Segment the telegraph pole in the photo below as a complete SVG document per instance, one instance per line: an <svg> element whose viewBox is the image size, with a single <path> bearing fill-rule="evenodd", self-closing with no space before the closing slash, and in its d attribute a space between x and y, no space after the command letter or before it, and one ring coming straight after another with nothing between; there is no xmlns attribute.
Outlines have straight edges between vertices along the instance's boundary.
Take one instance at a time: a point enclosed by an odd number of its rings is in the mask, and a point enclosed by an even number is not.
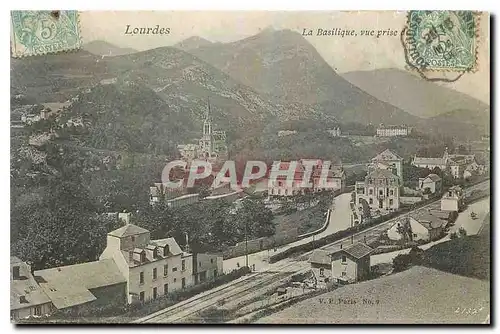
<svg viewBox="0 0 500 334"><path fill-rule="evenodd" d="M245 222L245 259L246 267L249 267L248 258L248 246L247 229L247 222Z"/></svg>

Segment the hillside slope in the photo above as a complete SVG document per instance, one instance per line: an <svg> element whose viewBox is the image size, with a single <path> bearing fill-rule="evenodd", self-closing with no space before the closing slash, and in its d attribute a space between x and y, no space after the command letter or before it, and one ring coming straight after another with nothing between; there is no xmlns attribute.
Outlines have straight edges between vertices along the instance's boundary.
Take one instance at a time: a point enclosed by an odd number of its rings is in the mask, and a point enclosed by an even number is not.
<svg viewBox="0 0 500 334"><path fill-rule="evenodd" d="M387 102L412 114L419 117L432 117L459 109L466 110L473 112L483 111L490 108L488 105L463 93L454 90L423 79L406 71L392 68L367 71L359 71L349 72L341 74L347 80L378 99Z"/></svg>

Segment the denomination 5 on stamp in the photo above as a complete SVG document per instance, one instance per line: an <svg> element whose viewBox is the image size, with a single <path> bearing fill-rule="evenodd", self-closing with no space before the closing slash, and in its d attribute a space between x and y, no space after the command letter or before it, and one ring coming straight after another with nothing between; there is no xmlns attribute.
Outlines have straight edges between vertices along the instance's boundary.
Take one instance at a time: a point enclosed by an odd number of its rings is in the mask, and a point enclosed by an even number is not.
<svg viewBox="0 0 500 334"><path fill-rule="evenodd" d="M80 48L82 43L79 26L79 17L77 11L11 11L11 47L13 57L19 57L46 54L72 50Z"/></svg>
<svg viewBox="0 0 500 334"><path fill-rule="evenodd" d="M419 11L409 11L405 41L406 61L410 67L419 70L468 72L476 69L477 63L478 33L477 34L479 16L475 13L470 11Z"/></svg>

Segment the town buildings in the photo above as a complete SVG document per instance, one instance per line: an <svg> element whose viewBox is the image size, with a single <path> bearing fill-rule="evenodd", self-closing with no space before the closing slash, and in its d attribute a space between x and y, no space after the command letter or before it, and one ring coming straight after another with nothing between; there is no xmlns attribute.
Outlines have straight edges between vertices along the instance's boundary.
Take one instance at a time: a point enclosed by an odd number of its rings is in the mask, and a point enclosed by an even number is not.
<svg viewBox="0 0 500 334"><path fill-rule="evenodd" d="M443 171L447 172L456 179L460 179L469 177L476 172L480 174L480 168L476 161L475 156L470 154L449 154L447 147L442 157L435 158L423 157L418 157L415 155L412 162L413 165L420 168L427 168L432 170L436 167ZM465 172L468 171L468 174Z"/></svg>
<svg viewBox="0 0 500 334"><path fill-rule="evenodd" d="M367 279L370 273L370 255L373 250L372 248L363 243L355 243L349 246L343 247L331 254L332 264L332 277L339 282L356 282Z"/></svg>
<svg viewBox="0 0 500 334"><path fill-rule="evenodd" d="M191 254L182 250L173 237L151 241L150 231L129 223L129 214L119 218L124 220L125 225L107 234L107 244L98 261L89 262L35 271L32 275L30 266L16 257L11 257L11 319L18 319L48 315L56 310L77 316L82 316L99 309L118 308L134 302L146 302L175 291L186 289L196 284L214 280L223 273L223 256L201 253Z"/></svg>
<svg viewBox="0 0 500 334"><path fill-rule="evenodd" d="M194 284L198 284L215 279L219 275L223 274L223 257L215 254L209 254L199 253L193 255L193 270Z"/></svg>
<svg viewBox="0 0 500 334"><path fill-rule="evenodd" d="M459 212L463 208L464 204L464 192L460 186L454 186L449 188L447 192L442 196L441 203L441 211L454 211Z"/></svg>
<svg viewBox="0 0 500 334"><path fill-rule="evenodd" d="M324 286L332 280L332 263L331 259L330 252L322 249L317 249L313 251L313 252L309 260L311 266L311 270L315 279L317 286Z"/></svg>
<svg viewBox="0 0 500 334"><path fill-rule="evenodd" d="M389 149L386 149L372 159L372 163L368 168L372 170L377 169L382 169L389 170L395 174L400 178L401 182L403 182L403 158L393 151Z"/></svg>
<svg viewBox="0 0 500 334"><path fill-rule="evenodd" d="M100 307L121 307L127 304L127 297L126 288L127 282L115 263L111 258L97 261L65 266L35 271L35 276L39 282L40 286L49 298L55 309L73 314L84 315Z"/></svg>
<svg viewBox="0 0 500 334"><path fill-rule="evenodd" d="M285 174L292 167L292 162L281 161L274 164L271 169L278 170L284 174L278 175L274 181L270 181L268 185L268 194L270 197L287 196L292 196L303 193L308 189L313 192L329 190L344 190L346 177L343 168L340 166L329 166L328 168L319 160L315 163L307 181L312 185L309 187L302 187L303 181L307 176L306 169L304 165L304 159L296 162L295 168L291 182L287 182L287 176Z"/></svg>
<svg viewBox="0 0 500 334"><path fill-rule="evenodd" d="M352 283L364 280L368 278L370 273L370 255L373 250L372 248L363 243L355 243L345 247L340 246L340 249L332 252L320 249L313 252L309 261L311 265L311 269L317 284L321 285L329 283L331 281L341 283Z"/></svg>
<svg viewBox="0 0 500 334"><path fill-rule="evenodd" d="M228 158L228 148L226 142L226 133L227 132L213 129L212 120L210 113L210 104L208 101L208 108L203 120L202 137L198 140L198 144L187 144L177 145L182 158L186 161L191 161L194 159L203 159L209 161L222 161Z"/></svg>
<svg viewBox="0 0 500 334"><path fill-rule="evenodd" d="M387 235L388 239L395 241L413 242L424 241L431 241L436 240L442 237L446 226L448 222L446 218L433 215L429 213L414 213L416 214L409 215L397 220L387 231Z"/></svg>
<svg viewBox="0 0 500 334"><path fill-rule="evenodd" d="M100 260L111 259L115 262L127 282L127 291L128 303L149 301L167 293L193 285L192 278L192 255L182 251L175 239L171 238L156 240L151 240L149 231L133 224L128 224L118 229L108 233L106 250L100 255Z"/></svg>
<svg viewBox="0 0 500 334"><path fill-rule="evenodd" d="M442 189L442 178L435 174L430 173L432 174L430 174L423 178L419 178L418 185L418 189L419 189L425 192L427 188L428 190L432 194L436 193L440 193Z"/></svg>
<svg viewBox="0 0 500 334"><path fill-rule="evenodd" d="M376 131L376 135L380 137L387 137L404 136L408 136L411 130L410 130L408 126L404 125L388 125L380 124Z"/></svg>
<svg viewBox="0 0 500 334"><path fill-rule="evenodd" d="M386 169L375 169L366 176L364 182L357 181L355 185L355 203L362 213L362 201L366 201L372 211L387 211L387 212L398 210L400 205L400 194L402 182L398 176Z"/></svg>
<svg viewBox="0 0 500 334"><path fill-rule="evenodd" d="M14 256L10 256L10 313L11 319L16 320L31 317L38 317L50 314L53 309L52 303L50 299L36 281L31 271L31 266Z"/></svg>

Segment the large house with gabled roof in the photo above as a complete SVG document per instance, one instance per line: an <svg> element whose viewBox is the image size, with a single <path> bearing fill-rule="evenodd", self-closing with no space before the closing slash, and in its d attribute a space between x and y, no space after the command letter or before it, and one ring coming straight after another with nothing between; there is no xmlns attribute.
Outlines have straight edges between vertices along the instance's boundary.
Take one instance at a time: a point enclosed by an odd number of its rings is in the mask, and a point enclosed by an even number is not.
<svg viewBox="0 0 500 334"><path fill-rule="evenodd" d="M100 260L112 258L127 281L127 294L129 304L138 301L143 302L155 299L170 292L183 289L193 285L192 254L183 251L173 237L157 240L151 240L149 231L133 224L126 224L125 226L108 233L106 250L100 255Z"/></svg>
<svg viewBox="0 0 500 334"><path fill-rule="evenodd" d="M387 149L380 153L372 159L372 163L369 167L370 170L381 169L389 170L398 176L403 183L403 158L393 151L389 149Z"/></svg>

